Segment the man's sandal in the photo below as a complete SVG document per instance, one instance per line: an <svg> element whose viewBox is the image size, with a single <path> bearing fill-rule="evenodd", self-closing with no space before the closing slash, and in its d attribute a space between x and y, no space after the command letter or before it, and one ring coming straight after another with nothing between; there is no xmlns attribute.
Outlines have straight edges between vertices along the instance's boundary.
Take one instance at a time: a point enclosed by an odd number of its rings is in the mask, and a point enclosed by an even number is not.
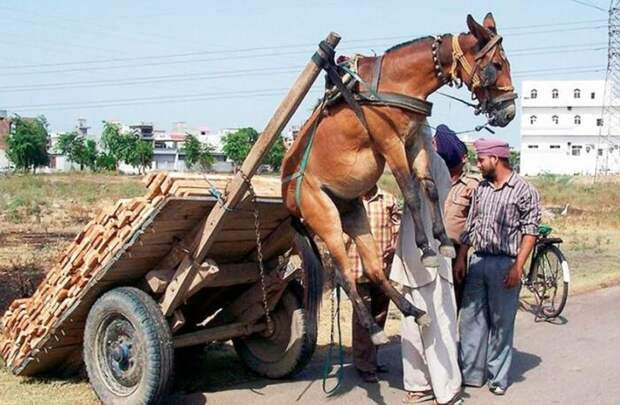
<svg viewBox="0 0 620 405"><path fill-rule="evenodd" d="M427 402L435 399L435 396L432 390L428 390L424 391L407 391L406 395L402 402L405 404L413 404Z"/></svg>

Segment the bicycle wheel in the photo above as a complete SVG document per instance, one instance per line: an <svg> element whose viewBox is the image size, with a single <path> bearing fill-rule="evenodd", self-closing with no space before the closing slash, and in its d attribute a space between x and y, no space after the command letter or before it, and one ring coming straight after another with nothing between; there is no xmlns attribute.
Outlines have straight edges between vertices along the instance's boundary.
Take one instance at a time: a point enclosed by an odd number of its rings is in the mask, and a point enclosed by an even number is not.
<svg viewBox="0 0 620 405"><path fill-rule="evenodd" d="M534 269L534 280L532 280L539 310L539 316L549 319L559 316L566 304L570 279L568 263L563 254L557 246L553 245L547 245L540 250L535 258Z"/></svg>

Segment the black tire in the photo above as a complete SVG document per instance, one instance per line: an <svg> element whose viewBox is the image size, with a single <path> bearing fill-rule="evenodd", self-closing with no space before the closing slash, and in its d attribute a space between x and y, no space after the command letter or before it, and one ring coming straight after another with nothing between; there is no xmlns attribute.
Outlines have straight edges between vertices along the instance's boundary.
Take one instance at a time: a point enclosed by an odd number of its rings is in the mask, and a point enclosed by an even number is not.
<svg viewBox="0 0 620 405"><path fill-rule="evenodd" d="M84 344L84 359L89 380L99 399L105 404L121 404L125 405L157 403L167 395L172 383L174 348L170 329L158 305L149 295L138 289L130 287L122 287L109 291L97 300L90 310L85 327Z"/></svg>
<svg viewBox="0 0 620 405"><path fill-rule="evenodd" d="M535 258L532 281L539 310L539 315L544 318L551 319L558 317L562 313L567 301L569 284L570 280L568 263L560 249L554 245L547 245L538 252Z"/></svg>
<svg viewBox="0 0 620 405"><path fill-rule="evenodd" d="M259 333L246 337L233 339L235 349L242 362L252 371L261 376L274 379L284 378L295 374L303 369L308 363L312 357L316 348L316 334L307 333L304 316L303 297L303 288L296 282L291 282L285 291L271 315L274 327L274 332L270 337L266 337Z"/></svg>

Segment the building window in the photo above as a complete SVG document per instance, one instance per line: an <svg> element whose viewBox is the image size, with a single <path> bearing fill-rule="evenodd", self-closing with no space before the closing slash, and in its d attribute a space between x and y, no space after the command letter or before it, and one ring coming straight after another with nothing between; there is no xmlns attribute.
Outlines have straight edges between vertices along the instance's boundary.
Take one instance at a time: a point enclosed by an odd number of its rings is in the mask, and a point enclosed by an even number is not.
<svg viewBox="0 0 620 405"><path fill-rule="evenodd" d="M553 89L552 92L552 97L553 99L557 99L559 97L559 93L558 89Z"/></svg>
<svg viewBox="0 0 620 405"><path fill-rule="evenodd" d="M531 117L530 115L530 124L533 125L534 125L537 119L537 116L536 115L532 115Z"/></svg>
<svg viewBox="0 0 620 405"><path fill-rule="evenodd" d="M595 99L595 92L591 92L591 99Z"/></svg>
<svg viewBox="0 0 620 405"><path fill-rule="evenodd" d="M581 123L581 117L579 115L575 115L574 120L575 125L580 125Z"/></svg>
<svg viewBox="0 0 620 405"><path fill-rule="evenodd" d="M601 118L597 118L596 123L597 126L602 127L603 125L603 119Z"/></svg>
<svg viewBox="0 0 620 405"><path fill-rule="evenodd" d="M575 90L574 88L574 97L575 99L579 99L580 97L580 89L576 88Z"/></svg>
<svg viewBox="0 0 620 405"><path fill-rule="evenodd" d="M552 122L557 125L558 123L559 125L559 117L557 115L553 115L552 118Z"/></svg>
<svg viewBox="0 0 620 405"><path fill-rule="evenodd" d="M536 89L532 89L530 94L530 98L532 99L536 99L537 97L537 91Z"/></svg>
<svg viewBox="0 0 620 405"><path fill-rule="evenodd" d="M538 149L538 145L536 145L530 144L532 145L528 145L528 149Z"/></svg>
<svg viewBox="0 0 620 405"><path fill-rule="evenodd" d="M573 145L571 148L571 155L574 156L579 156L581 155L581 151L582 147L581 145Z"/></svg>
<svg viewBox="0 0 620 405"><path fill-rule="evenodd" d="M603 149L599 148L598 151L598 156L603 156Z"/></svg>
<svg viewBox="0 0 620 405"><path fill-rule="evenodd" d="M560 145L550 145L550 149L560 149Z"/></svg>

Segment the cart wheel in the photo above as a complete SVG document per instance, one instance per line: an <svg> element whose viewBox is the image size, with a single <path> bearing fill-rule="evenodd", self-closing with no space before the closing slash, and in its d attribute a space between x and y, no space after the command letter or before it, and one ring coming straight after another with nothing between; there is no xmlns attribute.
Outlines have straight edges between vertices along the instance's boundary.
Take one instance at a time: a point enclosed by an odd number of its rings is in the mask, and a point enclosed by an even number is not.
<svg viewBox="0 0 620 405"><path fill-rule="evenodd" d="M291 282L283 294L281 299L271 314L274 328L273 334L267 337L260 333L246 337L234 339L233 343L240 358L249 369L262 376L270 378L283 378L294 374L302 370L310 360L316 348L316 335L306 333L303 304L303 289L297 282Z"/></svg>
<svg viewBox="0 0 620 405"><path fill-rule="evenodd" d="M100 400L105 404L147 404L156 403L166 395L172 382L174 348L170 330L158 305L148 294L136 288L122 287L108 292L98 299L89 312L85 328L84 343L84 359L90 382Z"/></svg>

